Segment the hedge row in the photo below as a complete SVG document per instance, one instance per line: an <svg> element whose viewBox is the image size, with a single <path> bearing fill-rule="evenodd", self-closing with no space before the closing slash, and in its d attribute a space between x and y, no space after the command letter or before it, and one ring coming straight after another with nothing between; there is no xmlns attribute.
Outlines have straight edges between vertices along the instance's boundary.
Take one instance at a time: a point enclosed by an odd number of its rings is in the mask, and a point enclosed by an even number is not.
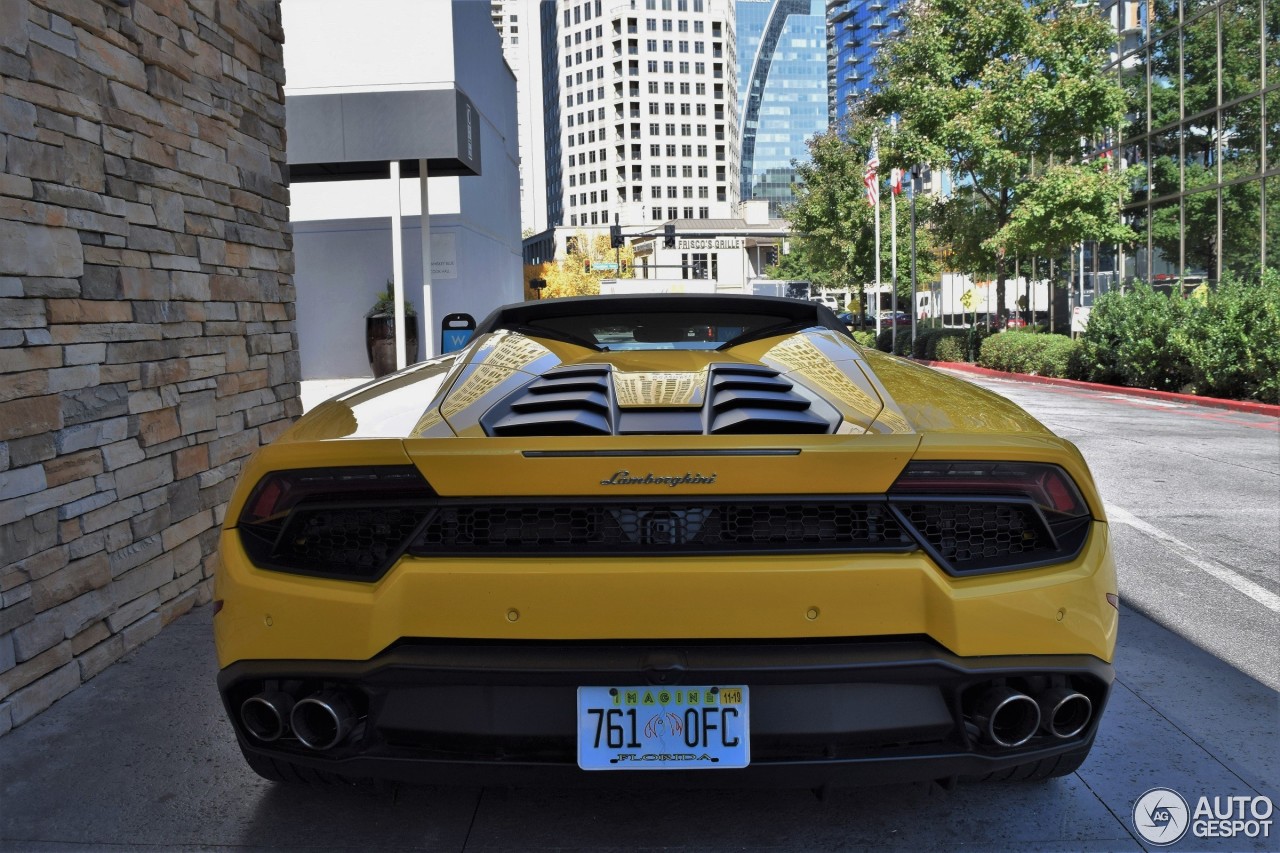
<svg viewBox="0 0 1280 853"><path fill-rule="evenodd" d="M977 363L981 366L997 370L1063 378L1081 378L1080 342L1065 336L1010 330L987 338L982 344Z"/></svg>
<svg viewBox="0 0 1280 853"><path fill-rule="evenodd" d="M1082 377L1093 381L1183 392L1233 399L1254 399L1269 403L1280 403L1280 270L1268 269L1257 283L1226 279L1214 290L1197 291L1187 298L1166 296L1142 284L1124 294L1110 293L1097 299L1082 341Z"/></svg>
<svg viewBox="0 0 1280 853"><path fill-rule="evenodd" d="M972 361L991 369L1236 399L1251 399L1280 404L1280 270L1268 269L1259 282L1224 279L1216 289L1201 288L1187 297L1159 293L1145 284L1099 297L1092 310L1086 332L1078 339L1029 331L1006 331L989 335L982 329L918 329L914 349L909 334L899 330L895 354L936 361ZM878 350L890 352L892 331L883 330L873 342ZM861 334L858 341L866 346L871 333Z"/></svg>

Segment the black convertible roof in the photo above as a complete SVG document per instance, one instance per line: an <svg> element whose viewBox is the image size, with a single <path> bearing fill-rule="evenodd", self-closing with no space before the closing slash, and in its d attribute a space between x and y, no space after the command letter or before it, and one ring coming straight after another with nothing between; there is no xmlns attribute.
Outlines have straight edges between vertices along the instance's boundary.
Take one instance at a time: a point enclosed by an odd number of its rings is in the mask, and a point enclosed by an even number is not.
<svg viewBox="0 0 1280 853"><path fill-rule="evenodd" d="M524 302L501 307L481 321L476 330L477 335L501 329L516 329L559 318L665 313L704 314L711 320L723 314L748 315L754 314L784 319L790 323L812 325L847 333L847 329L830 309L820 303L779 297L732 294L661 294L644 294L574 297Z"/></svg>

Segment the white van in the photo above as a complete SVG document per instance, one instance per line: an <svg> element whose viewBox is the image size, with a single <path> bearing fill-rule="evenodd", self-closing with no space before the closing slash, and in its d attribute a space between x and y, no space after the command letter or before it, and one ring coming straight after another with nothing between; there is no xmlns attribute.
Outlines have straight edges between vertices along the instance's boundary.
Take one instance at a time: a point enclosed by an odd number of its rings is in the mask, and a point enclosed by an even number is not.
<svg viewBox="0 0 1280 853"><path fill-rule="evenodd" d="M835 296L830 294L816 294L811 297L811 301L819 302L835 312L839 312L839 304Z"/></svg>

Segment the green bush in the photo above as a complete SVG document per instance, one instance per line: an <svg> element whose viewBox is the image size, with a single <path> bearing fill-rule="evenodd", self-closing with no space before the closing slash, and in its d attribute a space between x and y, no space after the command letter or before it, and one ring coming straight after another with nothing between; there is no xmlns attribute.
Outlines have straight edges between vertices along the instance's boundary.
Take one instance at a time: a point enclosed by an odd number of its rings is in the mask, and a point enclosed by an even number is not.
<svg viewBox="0 0 1280 853"><path fill-rule="evenodd" d="M875 348L883 352L890 352L892 347L893 354L904 356L911 355L910 327L899 327L897 331L896 347L893 343L893 326L882 329L875 338Z"/></svg>
<svg viewBox="0 0 1280 853"><path fill-rule="evenodd" d="M1189 314L1195 309L1190 301L1156 292L1147 284L1141 283L1125 293L1113 292L1099 296L1092 309L1086 331L1082 337L1081 362L1085 378L1097 382L1176 391L1182 389L1192 378L1186 335L1174 333L1186 324Z"/></svg>
<svg viewBox="0 0 1280 853"><path fill-rule="evenodd" d="M874 332L866 331L855 331L851 333L856 343L868 348L875 348L876 342L876 336Z"/></svg>
<svg viewBox="0 0 1280 853"><path fill-rule="evenodd" d="M967 332L960 335L941 336L938 340L935 347L934 360L945 362L966 362L967 338Z"/></svg>
<svg viewBox="0 0 1280 853"><path fill-rule="evenodd" d="M1074 378L1077 373L1079 343L1065 336L1010 330L988 337L983 341L977 363L982 366L998 370L1064 378Z"/></svg>
<svg viewBox="0 0 1280 853"><path fill-rule="evenodd" d="M913 355L917 358L927 360L942 360L937 354L937 348L941 341L949 338L960 339L960 351L962 355L967 344L968 329L938 328L918 329Z"/></svg>
<svg viewBox="0 0 1280 853"><path fill-rule="evenodd" d="M1280 403L1280 270L1265 270L1261 281L1247 283L1227 278L1201 302L1193 298L1183 326L1174 336L1188 360L1191 385L1196 394L1237 399L1255 399L1269 403Z"/></svg>

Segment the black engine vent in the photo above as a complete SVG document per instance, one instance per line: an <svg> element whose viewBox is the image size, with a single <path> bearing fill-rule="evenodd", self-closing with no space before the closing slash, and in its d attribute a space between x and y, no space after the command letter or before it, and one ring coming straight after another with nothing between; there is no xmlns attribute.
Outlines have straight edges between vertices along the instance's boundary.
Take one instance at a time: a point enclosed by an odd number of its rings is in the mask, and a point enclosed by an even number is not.
<svg viewBox="0 0 1280 853"><path fill-rule="evenodd" d="M717 365L713 367L708 398L708 434L822 434L831 432L841 421L834 409L824 413L818 408L831 409L828 405L800 393L795 385L769 367L750 365Z"/></svg>
<svg viewBox="0 0 1280 853"><path fill-rule="evenodd" d="M481 423L487 434L494 436L548 436L611 435L614 431L609 367L604 365L585 365L549 371L497 405L482 417Z"/></svg>

